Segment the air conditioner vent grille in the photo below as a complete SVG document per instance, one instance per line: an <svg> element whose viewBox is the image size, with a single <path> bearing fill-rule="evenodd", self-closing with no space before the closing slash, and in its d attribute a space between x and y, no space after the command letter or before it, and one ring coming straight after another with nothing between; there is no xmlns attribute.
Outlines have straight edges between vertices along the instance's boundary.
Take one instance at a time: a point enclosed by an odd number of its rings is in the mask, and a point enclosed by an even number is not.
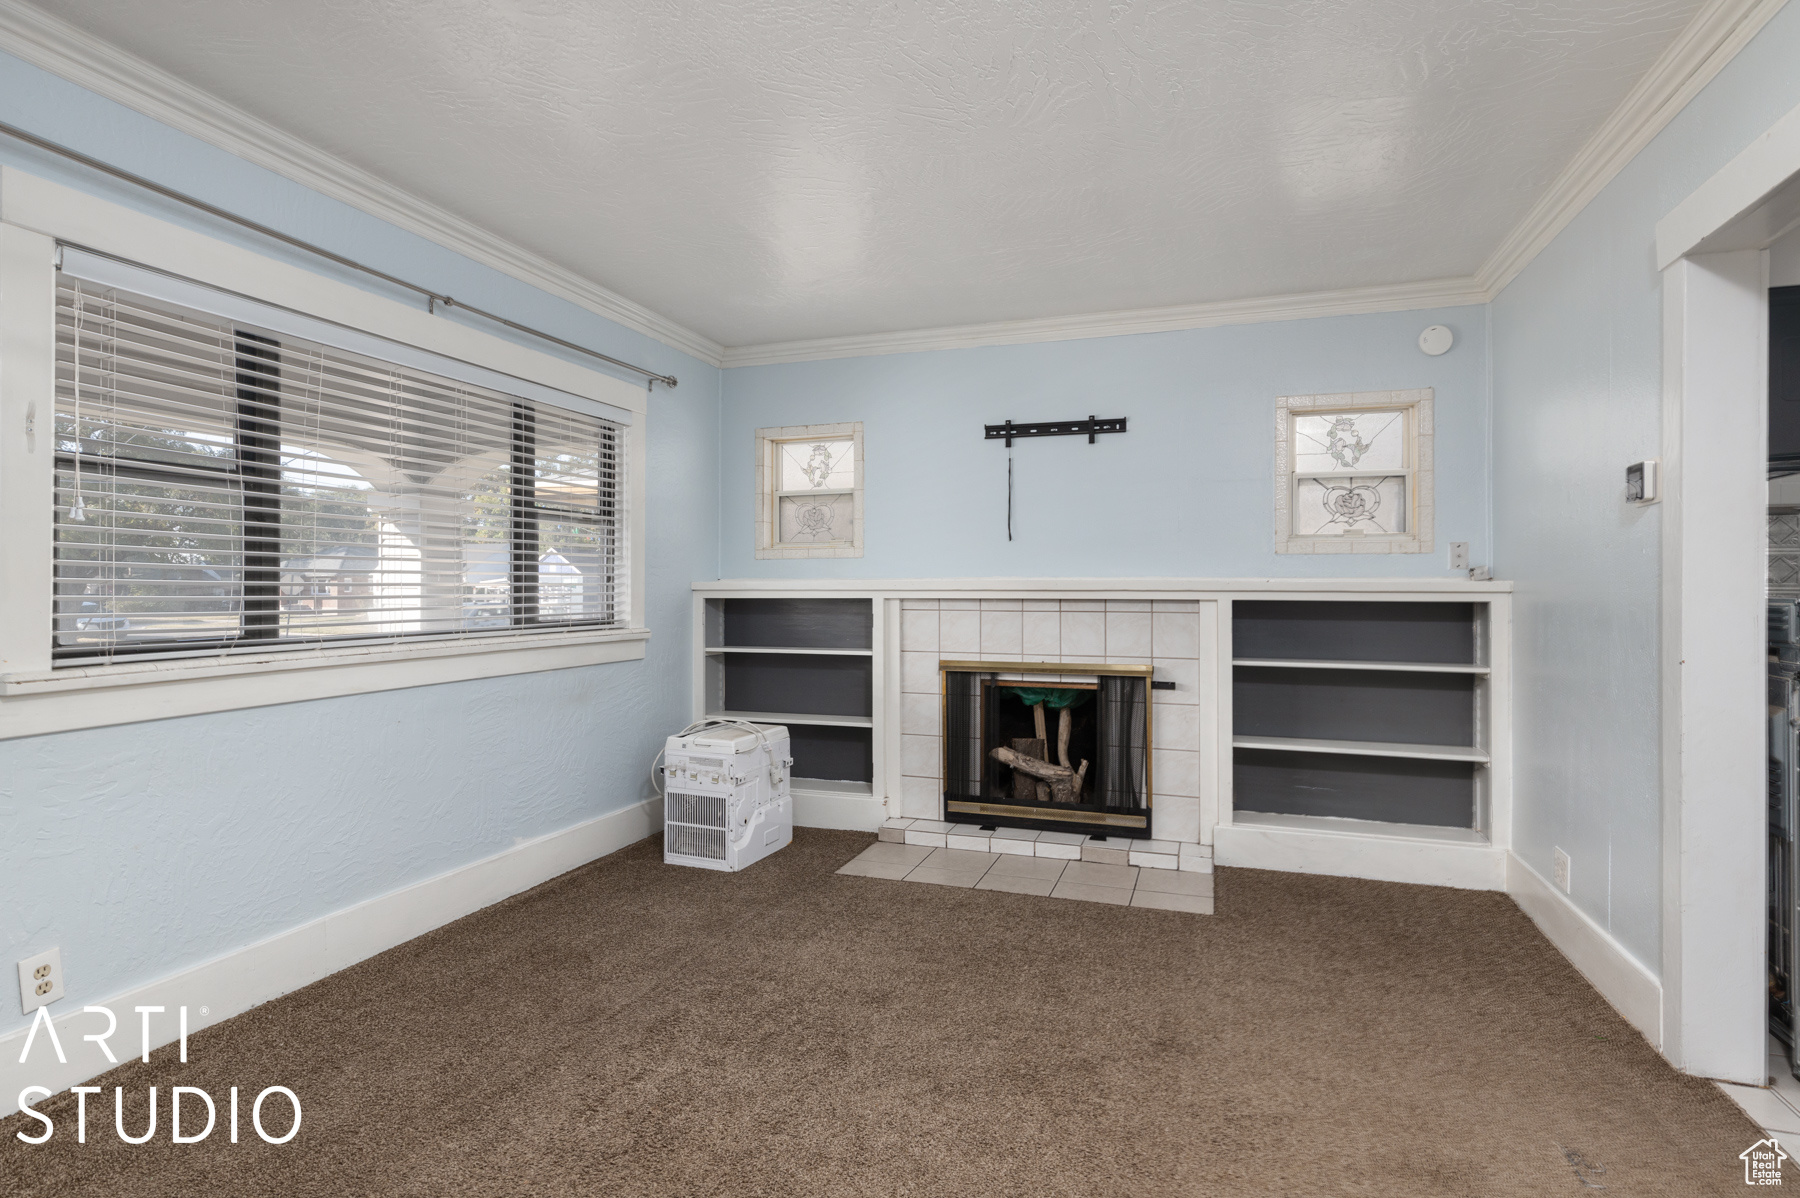
<svg viewBox="0 0 1800 1198"><path fill-rule="evenodd" d="M723 829L727 826L726 796L720 795L694 794L672 791L667 795L665 809L665 822L684 824Z"/></svg>
<svg viewBox="0 0 1800 1198"><path fill-rule="evenodd" d="M665 854L712 860L724 860L726 856L726 833L724 829L706 828L680 824L665 824Z"/></svg>

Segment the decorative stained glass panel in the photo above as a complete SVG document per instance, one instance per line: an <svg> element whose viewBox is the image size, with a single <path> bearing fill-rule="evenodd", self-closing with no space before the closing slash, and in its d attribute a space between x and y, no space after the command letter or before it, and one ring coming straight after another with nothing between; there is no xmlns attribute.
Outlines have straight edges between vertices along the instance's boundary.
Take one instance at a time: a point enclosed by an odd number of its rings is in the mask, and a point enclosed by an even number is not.
<svg viewBox="0 0 1800 1198"><path fill-rule="evenodd" d="M1301 477L1296 479L1293 506L1293 533L1302 536L1340 536L1405 534L1408 530L1407 476L1403 475L1354 475L1331 478Z"/></svg>
<svg viewBox="0 0 1800 1198"><path fill-rule="evenodd" d="M1771 598L1800 598L1800 509L1785 507L1770 507L1768 514L1768 587Z"/></svg>
<svg viewBox="0 0 1800 1198"><path fill-rule="evenodd" d="M1338 411L1315 414L1296 414L1293 419L1294 470L1298 473L1360 471L1377 472L1407 468L1406 451L1406 412L1400 409L1357 412Z"/></svg>
<svg viewBox="0 0 1800 1198"><path fill-rule="evenodd" d="M784 442L779 445L779 491L848 490L854 487L854 473L853 440L849 438Z"/></svg>
<svg viewBox="0 0 1800 1198"><path fill-rule="evenodd" d="M853 540L853 495L840 493L820 496L781 496L778 501L778 533L781 543L802 544L823 544Z"/></svg>

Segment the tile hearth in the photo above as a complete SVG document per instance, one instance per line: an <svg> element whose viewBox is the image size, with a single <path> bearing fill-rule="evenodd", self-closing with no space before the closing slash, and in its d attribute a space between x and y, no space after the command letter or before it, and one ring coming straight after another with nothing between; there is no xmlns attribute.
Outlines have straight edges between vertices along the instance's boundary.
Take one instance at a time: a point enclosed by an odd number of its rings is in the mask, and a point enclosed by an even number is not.
<svg viewBox="0 0 1800 1198"><path fill-rule="evenodd" d="M878 833L881 841L919 846L1139 867L1148 869L1211 872L1212 846L1169 841L1007 828L983 828L975 824L934 820L901 818L884 821Z"/></svg>
<svg viewBox="0 0 1800 1198"><path fill-rule="evenodd" d="M1126 905L1210 915L1213 911L1213 873L1185 871L1007 852L988 852L881 840L836 871L841 874Z"/></svg>

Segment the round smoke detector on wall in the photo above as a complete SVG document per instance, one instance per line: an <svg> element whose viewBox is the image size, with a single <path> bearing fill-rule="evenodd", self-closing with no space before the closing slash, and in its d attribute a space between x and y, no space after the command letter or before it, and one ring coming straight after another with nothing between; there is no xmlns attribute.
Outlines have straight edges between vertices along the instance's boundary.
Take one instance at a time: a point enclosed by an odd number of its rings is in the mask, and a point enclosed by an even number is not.
<svg viewBox="0 0 1800 1198"><path fill-rule="evenodd" d="M1439 356L1449 351L1454 343L1454 334L1448 327L1441 325L1432 325L1421 331L1418 342L1420 348L1426 355Z"/></svg>

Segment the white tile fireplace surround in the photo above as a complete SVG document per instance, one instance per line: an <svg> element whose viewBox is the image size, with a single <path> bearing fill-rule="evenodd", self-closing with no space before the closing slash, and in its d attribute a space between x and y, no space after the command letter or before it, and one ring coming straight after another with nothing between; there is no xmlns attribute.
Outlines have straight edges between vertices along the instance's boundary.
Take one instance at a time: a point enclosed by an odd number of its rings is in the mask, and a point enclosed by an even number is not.
<svg viewBox="0 0 1800 1198"><path fill-rule="evenodd" d="M1152 690L1152 834L1163 841L1201 842L1200 753L1202 718L1200 680L1201 604L1192 600L1108 600L1021 598L909 598L901 600L901 818L936 819L942 810L943 780L942 704L939 668L940 660L1023 661L1065 664L1077 676L1083 664L1152 665L1155 681L1175 683L1174 689Z"/></svg>
<svg viewBox="0 0 1800 1198"><path fill-rule="evenodd" d="M1150 835L1177 873L1202 862L1484 889L1506 889L1511 822L1510 583L1457 579L988 579L736 580L694 585L694 716L725 715L786 724L795 736L795 817L799 825L876 830L889 821L887 835L930 835L944 818L942 662L1061 664L1072 677L1095 665L1151 666L1151 704ZM1051 835L1043 855L1054 856L1069 832Z"/></svg>

